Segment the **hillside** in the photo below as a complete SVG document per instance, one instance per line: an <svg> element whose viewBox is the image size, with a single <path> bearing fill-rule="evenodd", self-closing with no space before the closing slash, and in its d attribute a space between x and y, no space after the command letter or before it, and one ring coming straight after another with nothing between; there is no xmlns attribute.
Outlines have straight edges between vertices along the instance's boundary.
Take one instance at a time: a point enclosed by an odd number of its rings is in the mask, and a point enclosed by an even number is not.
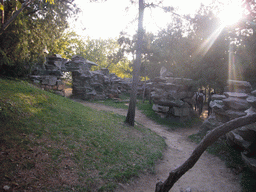
<svg viewBox="0 0 256 192"><path fill-rule="evenodd" d="M108 112L97 111L66 98L55 95L37 88L25 81L17 80L0 79L0 118L1 122L0 127L0 162L1 166L0 171L0 185L1 189L36 191L112 191L120 182L124 182L142 172L149 171L154 172L154 164L157 159L161 158L165 144L162 138L141 126L129 127L124 124L125 117Z"/></svg>

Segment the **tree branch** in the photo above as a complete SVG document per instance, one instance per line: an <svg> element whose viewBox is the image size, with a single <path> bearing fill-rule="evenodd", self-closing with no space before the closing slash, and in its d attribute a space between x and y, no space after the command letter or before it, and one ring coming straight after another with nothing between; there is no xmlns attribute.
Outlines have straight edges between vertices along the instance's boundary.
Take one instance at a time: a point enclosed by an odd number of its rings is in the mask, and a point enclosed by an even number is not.
<svg viewBox="0 0 256 192"><path fill-rule="evenodd" d="M15 11L15 12L10 19L7 20L6 23L5 22L0 30L0 36L7 28L17 17L32 1L33 0L28 0L24 2L19 10Z"/></svg>
<svg viewBox="0 0 256 192"><path fill-rule="evenodd" d="M228 132L240 127L256 122L256 113L251 113L247 115L230 121L222 125L221 125L214 129L204 137L204 138L195 149L192 153L190 157L179 167L170 172L168 178L163 182L158 182L156 185L155 192L168 192L177 181L190 169L194 166L203 153L207 148L207 147L211 145L220 137Z"/></svg>

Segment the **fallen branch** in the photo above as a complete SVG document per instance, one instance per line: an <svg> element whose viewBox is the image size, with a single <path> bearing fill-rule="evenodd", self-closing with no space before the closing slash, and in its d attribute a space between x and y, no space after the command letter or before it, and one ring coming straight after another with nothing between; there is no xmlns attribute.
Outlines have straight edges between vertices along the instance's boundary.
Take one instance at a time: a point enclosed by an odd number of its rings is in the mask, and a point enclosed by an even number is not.
<svg viewBox="0 0 256 192"><path fill-rule="evenodd" d="M175 169L170 172L168 178L163 182L158 182L156 185L155 192L168 192L179 179L190 169L194 166L208 146L212 145L217 139L228 132L240 127L256 122L256 113L251 111L248 115L238 118L232 120L222 125L221 125L214 129L204 137L204 138L195 149L192 153L190 157L179 167Z"/></svg>

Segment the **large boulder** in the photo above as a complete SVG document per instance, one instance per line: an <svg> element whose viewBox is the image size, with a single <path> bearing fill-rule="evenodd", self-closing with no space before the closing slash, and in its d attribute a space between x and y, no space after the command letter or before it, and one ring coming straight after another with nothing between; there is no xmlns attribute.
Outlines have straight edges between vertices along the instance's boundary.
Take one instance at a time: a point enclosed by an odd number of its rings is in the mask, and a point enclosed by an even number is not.
<svg viewBox="0 0 256 192"><path fill-rule="evenodd" d="M224 95L214 94L211 96L211 100L213 101L216 100L220 100L228 98Z"/></svg>
<svg viewBox="0 0 256 192"><path fill-rule="evenodd" d="M250 169L254 172L256 173L256 158L251 158L246 156L245 154L241 153L242 157L242 159L249 169Z"/></svg>
<svg viewBox="0 0 256 192"><path fill-rule="evenodd" d="M235 97L230 97L226 99L224 99L222 100L224 104L227 108L230 108L236 110L243 110L243 111L249 108L250 108L250 106L248 102L244 99L242 99Z"/></svg>
<svg viewBox="0 0 256 192"><path fill-rule="evenodd" d="M245 81L229 80L228 81L228 85L229 86L225 87L225 91L228 92L246 93L251 93L252 89L251 84L249 82Z"/></svg>
<svg viewBox="0 0 256 192"><path fill-rule="evenodd" d="M223 124L223 123L217 120L216 118L216 114L214 113L212 113L203 123L200 127L200 131L199 132L204 135L205 134L209 131L210 131L215 128Z"/></svg>
<svg viewBox="0 0 256 192"><path fill-rule="evenodd" d="M254 96L249 96L246 100L250 105L251 106L256 109L256 97Z"/></svg>
<svg viewBox="0 0 256 192"><path fill-rule="evenodd" d="M227 141L229 145L234 146L234 147L243 151L247 153L246 154L250 156L255 155L256 155L256 123L248 125L247 125L229 132L229 133L226 134Z"/></svg>

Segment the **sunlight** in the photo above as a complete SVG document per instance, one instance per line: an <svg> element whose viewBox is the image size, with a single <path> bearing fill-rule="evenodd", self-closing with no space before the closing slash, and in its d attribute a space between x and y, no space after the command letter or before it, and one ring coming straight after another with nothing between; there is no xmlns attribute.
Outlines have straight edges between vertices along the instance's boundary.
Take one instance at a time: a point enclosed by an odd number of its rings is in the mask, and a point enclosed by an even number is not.
<svg viewBox="0 0 256 192"><path fill-rule="evenodd" d="M242 18L243 14L242 2L240 1L227 1L226 4L224 4L223 8L218 15L223 25L226 26L232 25L236 23Z"/></svg>
<svg viewBox="0 0 256 192"><path fill-rule="evenodd" d="M219 35L222 31L224 27L222 24L219 28L214 31L208 39L204 41L197 51L195 53L196 55L201 54L204 56L206 54L213 44L218 37Z"/></svg>
<svg viewBox="0 0 256 192"><path fill-rule="evenodd" d="M233 49L233 45L234 44L230 43L229 48L229 57L228 72L228 79L231 80L236 80L236 76L235 63L235 58Z"/></svg>

